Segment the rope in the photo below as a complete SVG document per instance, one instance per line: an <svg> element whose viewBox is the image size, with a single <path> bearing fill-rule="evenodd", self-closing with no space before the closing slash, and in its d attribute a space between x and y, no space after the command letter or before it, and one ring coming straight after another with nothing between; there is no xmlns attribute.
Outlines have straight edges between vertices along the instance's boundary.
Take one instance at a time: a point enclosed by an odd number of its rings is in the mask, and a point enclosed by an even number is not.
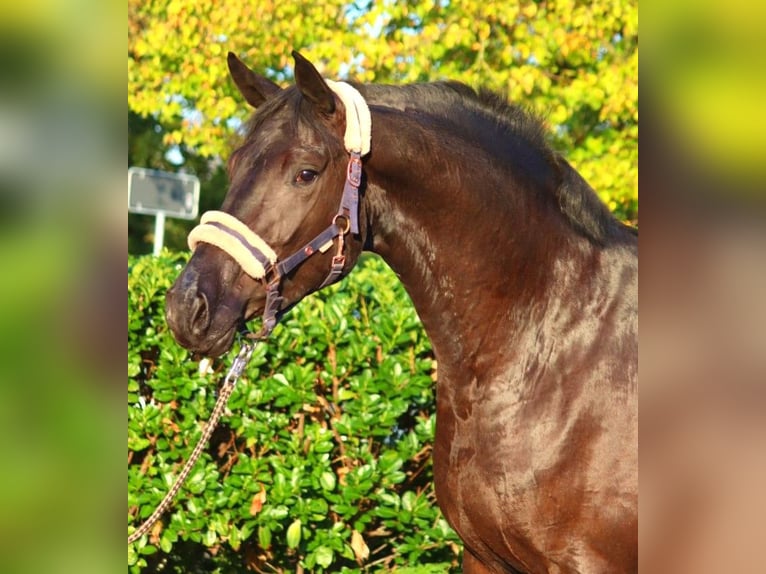
<svg viewBox="0 0 766 574"><path fill-rule="evenodd" d="M190 457L187 461L178 477L155 510L133 533L128 536L128 544L131 544L146 534L170 505L188 476L206 444L216 427L221 415L238 379L249 361L255 346L253 343L244 343L226 376L210 418Z"/></svg>

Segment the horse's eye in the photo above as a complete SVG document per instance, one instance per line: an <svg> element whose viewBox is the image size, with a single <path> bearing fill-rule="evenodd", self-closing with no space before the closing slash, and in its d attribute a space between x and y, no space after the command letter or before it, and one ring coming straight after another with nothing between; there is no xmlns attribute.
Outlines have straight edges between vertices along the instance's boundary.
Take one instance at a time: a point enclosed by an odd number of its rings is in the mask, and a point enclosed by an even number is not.
<svg viewBox="0 0 766 574"><path fill-rule="evenodd" d="M305 169L298 172L295 177L295 182L299 184L308 184L314 182L318 176L318 172L314 170L309 169Z"/></svg>

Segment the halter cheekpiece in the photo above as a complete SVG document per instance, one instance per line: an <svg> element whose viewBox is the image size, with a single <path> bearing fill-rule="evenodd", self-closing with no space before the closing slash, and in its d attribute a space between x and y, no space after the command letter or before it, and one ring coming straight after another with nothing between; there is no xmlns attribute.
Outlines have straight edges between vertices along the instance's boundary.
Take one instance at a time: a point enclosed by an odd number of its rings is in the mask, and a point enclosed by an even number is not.
<svg viewBox="0 0 766 574"><path fill-rule="evenodd" d="M328 275L319 288L329 285L339 278L345 265L344 238L349 231L355 234L359 233L359 189L362 173L362 157L370 152L371 130L371 118L369 108L360 93L348 83L325 80L328 86L339 98L346 109L346 130L343 143L350 155L343 192L338 211L328 227L298 251L280 261L274 250L259 236L233 215L219 211L208 211L202 215L200 222L188 235L188 244L192 252L200 242L214 245L230 255L250 277L266 281L266 299L261 330L253 337L266 338L276 326L283 299L280 293L281 279L315 253L329 251L337 238L336 249Z"/></svg>

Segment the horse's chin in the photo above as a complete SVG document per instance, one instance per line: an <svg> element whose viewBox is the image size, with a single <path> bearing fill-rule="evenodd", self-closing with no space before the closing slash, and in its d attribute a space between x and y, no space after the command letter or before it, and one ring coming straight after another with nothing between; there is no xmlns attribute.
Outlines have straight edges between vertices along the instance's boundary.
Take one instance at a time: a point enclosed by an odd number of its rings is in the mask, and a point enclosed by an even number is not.
<svg viewBox="0 0 766 574"><path fill-rule="evenodd" d="M212 346L203 351L200 349L200 353L212 358L218 357L228 352L232 347L237 328L234 328L217 340L213 342Z"/></svg>
<svg viewBox="0 0 766 574"><path fill-rule="evenodd" d="M232 328L219 334L214 334L208 333L204 339L194 339L188 338L174 331L172 332L177 343L192 353L199 356L204 357L216 358L226 353L231 349L237 329L235 324Z"/></svg>

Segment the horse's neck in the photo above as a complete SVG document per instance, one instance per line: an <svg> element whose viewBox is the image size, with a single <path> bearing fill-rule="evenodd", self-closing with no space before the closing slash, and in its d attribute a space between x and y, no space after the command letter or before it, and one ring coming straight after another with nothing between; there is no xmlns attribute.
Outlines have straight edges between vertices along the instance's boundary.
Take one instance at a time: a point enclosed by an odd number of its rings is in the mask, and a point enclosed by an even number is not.
<svg viewBox="0 0 766 574"><path fill-rule="evenodd" d="M546 176L519 177L496 165L496 159L432 124L428 116L376 109L373 118L373 153L366 165L368 186L365 206L371 227L371 245L401 278L430 337L441 367L468 368L472 360L479 366L491 353L508 352L510 361L517 349L533 348L542 330L551 333L571 327L570 317L578 317L578 308L618 295L620 267L635 267L635 245L628 243L605 248L579 234L560 210L554 189L546 189ZM635 277L635 269L628 269L627 275Z"/></svg>
<svg viewBox="0 0 766 574"><path fill-rule="evenodd" d="M582 277L582 273L598 273L598 249L568 226L554 203L525 188L527 184L509 179L475 148L466 150L463 142L449 140L449 134L430 131L427 117L413 121L399 112L378 112L373 120L374 152L367 165L368 187L366 202L372 235L372 248L382 256L403 281L434 346L441 367L463 368L472 360L479 371L486 352L494 338L503 337L509 353L514 351L514 336L521 341L544 322L548 301L562 299L572 277ZM503 201L502 194L519 194L527 200Z"/></svg>

